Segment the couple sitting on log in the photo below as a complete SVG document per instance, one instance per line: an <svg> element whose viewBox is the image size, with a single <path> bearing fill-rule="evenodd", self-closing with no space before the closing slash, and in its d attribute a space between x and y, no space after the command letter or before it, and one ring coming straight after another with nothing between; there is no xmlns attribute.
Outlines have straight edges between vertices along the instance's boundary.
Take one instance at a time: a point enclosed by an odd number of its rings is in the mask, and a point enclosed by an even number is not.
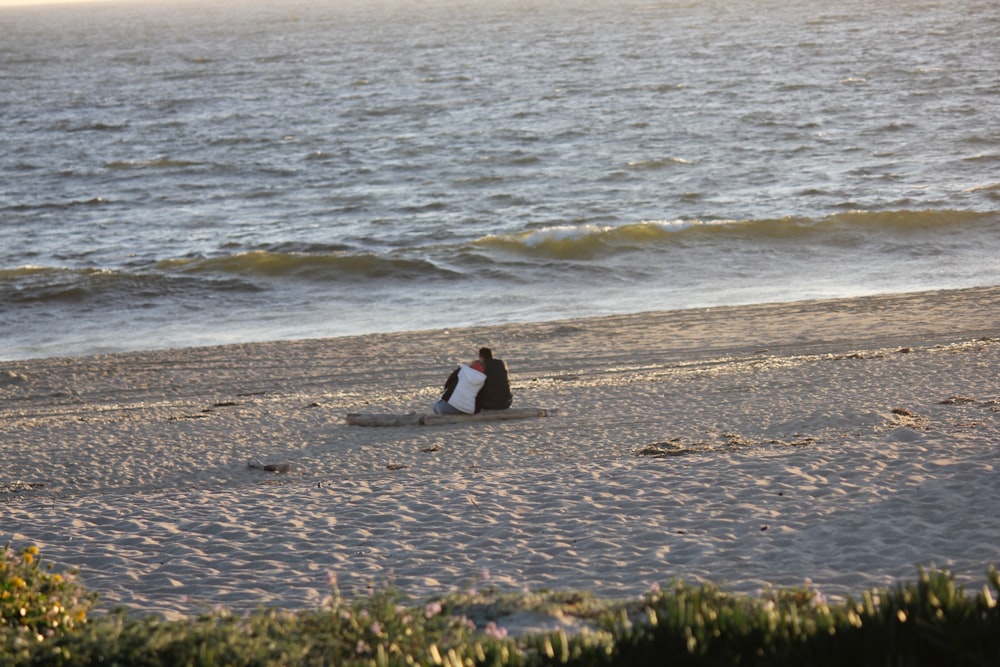
<svg viewBox="0 0 1000 667"><path fill-rule="evenodd" d="M484 347L479 350L479 358L469 364L460 364L447 379L444 392L439 400L435 402L433 409L436 414L473 414L484 410L501 410L511 408L512 398L507 367L503 359L494 359L491 348Z"/></svg>

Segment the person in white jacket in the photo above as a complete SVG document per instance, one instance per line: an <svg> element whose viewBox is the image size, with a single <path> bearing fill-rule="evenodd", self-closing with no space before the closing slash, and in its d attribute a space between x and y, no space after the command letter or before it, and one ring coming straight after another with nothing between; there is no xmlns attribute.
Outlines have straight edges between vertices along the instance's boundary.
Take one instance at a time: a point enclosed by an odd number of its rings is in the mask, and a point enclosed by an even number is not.
<svg viewBox="0 0 1000 667"><path fill-rule="evenodd" d="M451 374L445 384L445 390L440 399L436 401L433 407L434 412L438 414L474 414L476 410L476 397L485 383L486 377L482 364L477 360L468 365L462 364Z"/></svg>

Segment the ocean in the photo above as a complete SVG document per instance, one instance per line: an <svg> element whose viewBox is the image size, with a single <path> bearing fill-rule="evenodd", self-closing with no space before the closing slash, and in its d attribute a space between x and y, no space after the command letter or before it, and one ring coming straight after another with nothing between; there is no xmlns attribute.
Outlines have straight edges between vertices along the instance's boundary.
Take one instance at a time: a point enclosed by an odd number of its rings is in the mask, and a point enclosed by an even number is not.
<svg viewBox="0 0 1000 667"><path fill-rule="evenodd" d="M0 359L18 359L559 319L572 317L1000 284L1000 4L993 0L583 0L408 0L172 2L150 1L0 8Z"/></svg>

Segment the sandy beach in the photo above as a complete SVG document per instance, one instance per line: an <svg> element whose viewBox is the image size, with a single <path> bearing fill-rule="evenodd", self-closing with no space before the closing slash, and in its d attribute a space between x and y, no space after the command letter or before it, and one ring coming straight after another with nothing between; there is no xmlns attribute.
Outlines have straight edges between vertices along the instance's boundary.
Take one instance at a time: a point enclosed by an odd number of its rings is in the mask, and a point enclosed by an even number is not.
<svg viewBox="0 0 1000 667"><path fill-rule="evenodd" d="M832 598L915 577L918 565L946 567L977 588L987 567L1000 558L1000 287L847 299L678 311L529 324L0 363L0 544L38 545L45 560L78 568L87 587L100 593L103 605L177 617L220 605L236 610L315 607L328 593L331 574L346 595L390 582L417 599L483 583L505 589L586 589L604 597L627 598L674 579L714 581L733 591L753 593L768 585L797 585L806 580ZM554 409L544 418L468 424L368 428L346 424L351 412L428 412L450 368L471 358L485 344L509 363L517 405ZM287 468L283 474L249 466L250 461Z"/></svg>

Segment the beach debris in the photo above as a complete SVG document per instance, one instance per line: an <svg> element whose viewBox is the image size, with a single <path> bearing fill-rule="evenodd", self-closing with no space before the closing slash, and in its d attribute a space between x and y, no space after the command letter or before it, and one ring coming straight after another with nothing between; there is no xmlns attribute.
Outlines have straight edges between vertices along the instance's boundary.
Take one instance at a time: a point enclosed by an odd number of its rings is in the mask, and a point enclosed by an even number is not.
<svg viewBox="0 0 1000 667"><path fill-rule="evenodd" d="M201 410L204 416L208 414L214 413L216 408L239 406L243 404L237 401L227 400L221 400L213 403L212 406L205 408Z"/></svg>
<svg viewBox="0 0 1000 667"><path fill-rule="evenodd" d="M816 437L809 435L795 434L794 436L796 440L787 441L778 439L772 439L767 441L768 444L784 447L803 447L815 444L819 441Z"/></svg>
<svg viewBox="0 0 1000 667"><path fill-rule="evenodd" d="M722 442L713 442L697 441L685 445L680 438L674 438L664 442L649 444L632 451L633 455L655 458L662 458L724 450L735 451L746 448L770 445L781 447L804 447L816 444L819 439L810 435L795 434L795 440L787 441L778 439L760 440L754 440L737 433L721 433Z"/></svg>
<svg viewBox="0 0 1000 667"><path fill-rule="evenodd" d="M896 426L910 428L919 430L928 429L930 420L911 411L905 408L897 408L891 410L895 420Z"/></svg>
<svg viewBox="0 0 1000 667"><path fill-rule="evenodd" d="M252 469L257 469L278 474L286 473L290 471L291 465L290 463L264 463L257 459L250 459L248 462L248 467Z"/></svg>
<svg viewBox="0 0 1000 667"><path fill-rule="evenodd" d="M939 404L946 405L962 404L975 403L976 399L971 397L961 396L952 396L939 402Z"/></svg>
<svg viewBox="0 0 1000 667"><path fill-rule="evenodd" d="M858 359L862 360L869 359L881 359L885 358L885 354L881 351L857 351L848 354L839 356L833 358L840 359Z"/></svg>
<svg viewBox="0 0 1000 667"><path fill-rule="evenodd" d="M476 510L483 514L486 514L483 510L478 504L472 495L467 495L468 499L473 506Z"/></svg>
<svg viewBox="0 0 1000 667"><path fill-rule="evenodd" d="M434 445L432 446L424 447L419 451L426 453L431 453L441 451L441 445Z"/></svg>
<svg viewBox="0 0 1000 667"><path fill-rule="evenodd" d="M404 469L408 467L408 464L396 463L391 463L386 466L387 469L392 471Z"/></svg>
<svg viewBox="0 0 1000 667"><path fill-rule="evenodd" d="M721 435L726 441L726 446L732 449L743 447L749 447L754 445L754 443L746 438L741 434L728 432Z"/></svg>
<svg viewBox="0 0 1000 667"><path fill-rule="evenodd" d="M32 483L20 481L15 481L8 483L0 483L0 494L9 495L19 494L46 487L44 483Z"/></svg>
<svg viewBox="0 0 1000 667"><path fill-rule="evenodd" d="M656 458L661 458L673 456L679 456L687 454L695 453L700 450L682 445L677 439L665 442L657 443L646 445L635 451L635 455Z"/></svg>

